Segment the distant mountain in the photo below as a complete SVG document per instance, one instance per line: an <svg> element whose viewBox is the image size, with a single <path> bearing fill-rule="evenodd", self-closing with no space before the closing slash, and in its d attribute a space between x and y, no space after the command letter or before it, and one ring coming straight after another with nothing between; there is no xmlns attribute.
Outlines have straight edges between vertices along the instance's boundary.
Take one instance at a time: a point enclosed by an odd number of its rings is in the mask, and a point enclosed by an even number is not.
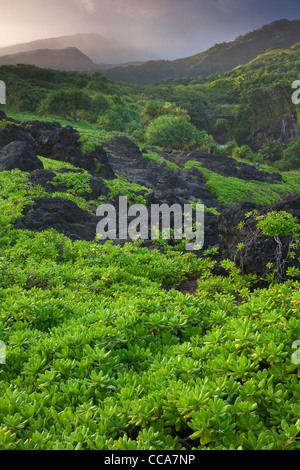
<svg viewBox="0 0 300 470"><path fill-rule="evenodd" d="M111 69L120 66L120 64L110 64L100 63L98 64L97 65L97 70L99 70L99 71ZM122 67L124 67L132 65L136 66L137 65L143 64L146 62L142 61L130 61L126 63L122 63Z"/></svg>
<svg viewBox="0 0 300 470"><path fill-rule="evenodd" d="M140 61L144 62L147 60L157 58L149 52L141 50L137 48L126 47L121 45L113 39L107 39L96 33L90 34L78 34L52 38L38 40L27 43L14 45L2 48L0 48L0 56L14 54L42 49L63 49L71 47L77 48L90 58L93 62L97 63L110 64L114 65L116 64Z"/></svg>
<svg viewBox="0 0 300 470"><path fill-rule="evenodd" d="M240 65L248 63L271 48L286 48L300 42L300 20L291 21L285 20L280 20L244 35L229 43L217 44L206 51L186 58L171 61L159 60L153 60L136 66L132 65L125 67L117 67L102 71L106 77L111 79L130 83L149 84L160 80L164 78L174 78L193 77L201 75L208 76L214 73L228 71Z"/></svg>
<svg viewBox="0 0 300 470"><path fill-rule="evenodd" d="M43 68L49 68L66 71L70 70L81 71L95 68L96 64L87 56L75 47L70 47L68 48L55 50L45 49L41 49L2 56L0 58L0 65L9 64L9 65L20 64L19 63L33 65Z"/></svg>

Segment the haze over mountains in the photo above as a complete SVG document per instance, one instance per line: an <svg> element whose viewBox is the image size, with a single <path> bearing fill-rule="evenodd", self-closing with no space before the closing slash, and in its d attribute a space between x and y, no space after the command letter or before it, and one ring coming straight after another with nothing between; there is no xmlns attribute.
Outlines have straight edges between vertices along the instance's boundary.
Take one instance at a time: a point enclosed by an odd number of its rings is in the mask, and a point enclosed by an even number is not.
<svg viewBox="0 0 300 470"><path fill-rule="evenodd" d="M13 65L19 63L33 65L42 68L49 68L66 71L71 70L82 71L96 67L96 65L88 56L84 54L78 49L74 47L69 47L62 49L55 50L49 49L39 49L37 50L7 55L0 57L0 65L8 64Z"/></svg>
<svg viewBox="0 0 300 470"><path fill-rule="evenodd" d="M291 21L285 20L280 20L264 26L259 29L238 37L233 42L216 44L208 50L192 56L171 61L165 60L147 60L154 59L148 51L143 51L122 46L113 40L105 38L97 34L81 34L45 39L23 44L0 48L0 64L8 64L23 63L63 70L87 71L100 70L106 77L114 80L132 83L149 84L165 78L173 78L192 77L201 75L206 76L216 72L224 72L251 61L271 48L288 48L300 41L300 20Z"/></svg>
<svg viewBox="0 0 300 470"><path fill-rule="evenodd" d="M96 64L102 63L109 64L113 64L143 61L156 58L149 51L123 46L113 39L109 39L95 33L89 34L78 34L51 38L32 41L27 43L14 45L0 48L0 56L4 56L40 50L56 50L70 48L76 48L86 55Z"/></svg>
<svg viewBox="0 0 300 470"><path fill-rule="evenodd" d="M252 32L246 34L237 38L233 42L217 44L206 51L187 58L179 59L172 61L150 61L137 66L118 67L102 72L107 78L132 83L149 84L164 78L173 78L192 77L201 75L206 76L218 72L223 72L231 70L239 65L246 64L271 48L286 48L300 42L300 21L279 20Z"/></svg>

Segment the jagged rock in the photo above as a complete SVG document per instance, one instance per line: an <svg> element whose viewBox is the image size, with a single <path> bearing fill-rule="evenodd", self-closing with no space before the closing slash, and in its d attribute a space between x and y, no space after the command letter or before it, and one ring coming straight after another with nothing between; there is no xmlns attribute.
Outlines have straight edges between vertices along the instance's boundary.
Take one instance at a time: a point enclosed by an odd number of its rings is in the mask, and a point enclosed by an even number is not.
<svg viewBox="0 0 300 470"><path fill-rule="evenodd" d="M70 126L62 127L58 122L48 123L41 123L37 121L26 123L35 139L33 146L38 155L48 158L69 163L79 168L82 168L91 172L96 173L107 180L117 178L107 158L107 154L102 146L97 146L94 151L87 152L84 156L80 148L80 136L77 130Z"/></svg>
<svg viewBox="0 0 300 470"><path fill-rule="evenodd" d="M29 172L39 169L43 168L43 163L38 159L36 154L33 149L28 143L20 141L16 141L9 144L3 148L0 152L0 171L9 171L14 169L18 169L22 171Z"/></svg>
<svg viewBox="0 0 300 470"><path fill-rule="evenodd" d="M102 146L97 146L94 151L87 152L83 159L81 159L81 167L86 169L95 173L101 177L107 180L112 180L116 178L116 175L110 163L109 162L108 157L106 152Z"/></svg>
<svg viewBox="0 0 300 470"><path fill-rule="evenodd" d="M175 202L179 197L182 202L195 201L199 200L208 207L213 207L221 210L223 206L219 203L217 199L206 186L206 181L201 171L195 168L182 171L178 169L174 170L169 170L165 162L159 165L142 156L142 153L136 145L127 138L117 137L104 145L114 153L113 157L108 154L109 161L116 172L126 177L129 181L146 187L154 191L160 191L160 196L157 200L162 202L167 200ZM148 147L143 150L152 151L156 149ZM157 152L165 156L164 152Z"/></svg>
<svg viewBox="0 0 300 470"><path fill-rule="evenodd" d="M29 175L28 182L35 186L41 186L49 193L53 193L57 191L62 192L66 191L67 189L66 185L65 184L61 184L58 186L54 186L53 181L56 175L56 173L52 171L43 169L39 169L34 171Z"/></svg>
<svg viewBox="0 0 300 470"><path fill-rule="evenodd" d="M7 125L0 133L0 146L1 148L6 146L11 143L17 141L23 141L31 145L34 143L34 139L30 132L26 129L20 126L13 124L9 125Z"/></svg>
<svg viewBox="0 0 300 470"><path fill-rule="evenodd" d="M23 124L29 131L34 138L36 145L37 145L40 138L41 138L40 144L45 144L48 137L54 132L58 129L62 128L61 124L59 122L53 121L50 122L46 121L27 121L23 123Z"/></svg>
<svg viewBox="0 0 300 470"><path fill-rule="evenodd" d="M43 231L52 228L65 235L73 241L80 240L84 240L91 241L95 239L96 233L96 227L99 220L96 216L94 216L78 207L76 203L62 198L35 198L34 202L26 206L23 211L23 216L18 218L15 222L15 228L18 229L34 231Z"/></svg>
<svg viewBox="0 0 300 470"><path fill-rule="evenodd" d="M118 157L125 158L132 161L142 159L142 153L137 145L133 142L126 136L118 136L105 143L106 148L111 151L114 155Z"/></svg>

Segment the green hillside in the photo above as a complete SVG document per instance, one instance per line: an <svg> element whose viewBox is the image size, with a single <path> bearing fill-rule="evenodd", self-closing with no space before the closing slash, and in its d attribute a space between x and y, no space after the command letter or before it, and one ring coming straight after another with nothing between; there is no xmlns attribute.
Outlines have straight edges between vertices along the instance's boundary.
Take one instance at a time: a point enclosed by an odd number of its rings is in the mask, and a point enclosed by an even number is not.
<svg viewBox="0 0 300 470"><path fill-rule="evenodd" d="M7 104L0 108L0 450L110 450L190 451L207 450L299 450L300 426L299 414L300 268L300 143L298 133L297 107L291 103L291 82L298 78L299 47L273 50L228 72L177 80L168 79L154 85L144 86L115 82L96 72L90 75L20 65L0 67L0 77L7 85ZM127 196L130 208L135 202L147 208L157 203L204 204L205 213L205 244L203 250L187 252L185 239L163 238L161 231L156 240L100 241L93 232L98 207L105 203L118 207L118 196ZM6 168L9 153L21 148L34 157L35 169ZM280 119L286 119L286 136L276 127ZM221 113L231 119L217 119L211 116ZM298 134L284 141L288 132ZM29 163L20 157L19 165Z"/></svg>
<svg viewBox="0 0 300 470"><path fill-rule="evenodd" d="M208 50L190 57L179 59L172 61L151 61L135 66L119 67L104 71L105 77L130 83L150 84L165 78L193 77L199 75L201 75L205 77L217 72L224 72L242 64L246 64L264 52L271 48L287 48L299 42L300 40L300 21L296 21L280 20L265 26L259 29L241 36L229 43L216 44Z"/></svg>

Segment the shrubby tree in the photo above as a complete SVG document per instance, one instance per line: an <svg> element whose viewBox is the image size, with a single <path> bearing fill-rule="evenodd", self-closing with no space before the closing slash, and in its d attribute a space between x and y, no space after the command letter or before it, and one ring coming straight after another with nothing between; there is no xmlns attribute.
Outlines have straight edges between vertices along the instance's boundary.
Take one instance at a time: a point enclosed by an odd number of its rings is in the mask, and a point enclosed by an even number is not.
<svg viewBox="0 0 300 470"><path fill-rule="evenodd" d="M105 77L99 72L93 72L91 76L90 82L88 86L90 89L102 92L107 92L109 88L109 80Z"/></svg>
<svg viewBox="0 0 300 470"><path fill-rule="evenodd" d="M91 109L92 105L92 98L84 92L74 89L60 89L50 93L44 102L42 108L42 112L48 113L53 115L57 115L65 117L66 119L71 118L75 122L78 120L83 111L87 111Z"/></svg>
<svg viewBox="0 0 300 470"><path fill-rule="evenodd" d="M151 122L146 131L145 136L147 142L151 145L161 146L162 147L169 146L175 149L182 149L188 147L196 147L201 140L201 134L197 129L182 116L176 116L164 115L166 116L161 116Z"/></svg>
<svg viewBox="0 0 300 470"><path fill-rule="evenodd" d="M212 136L205 131L200 131L199 134L199 142L197 147L200 149L198 150L209 153L214 153L216 149L217 145Z"/></svg>
<svg viewBox="0 0 300 470"><path fill-rule="evenodd" d="M201 130L209 131L214 121L210 117L208 112L210 105L208 95L199 88L199 86L186 86L180 85L175 87L171 87L170 93L171 93L169 100L176 104L178 106L185 109L188 113L190 117L191 123Z"/></svg>
<svg viewBox="0 0 300 470"><path fill-rule="evenodd" d="M44 99L46 92L42 90L33 87L26 81L21 80L14 83L8 87L7 98L7 105L12 108L17 112L30 111L35 112L43 99Z"/></svg>
<svg viewBox="0 0 300 470"><path fill-rule="evenodd" d="M144 124L147 125L154 120L161 116L167 115L176 116L180 116L184 118L188 121L190 121L190 117L188 113L185 109L179 107L173 103L160 101L161 100L153 100L147 102L142 110L141 115Z"/></svg>
<svg viewBox="0 0 300 470"><path fill-rule="evenodd" d="M237 147L233 149L232 156L234 158L245 159L250 155L251 151L250 147L247 145L242 145L241 147Z"/></svg>
<svg viewBox="0 0 300 470"><path fill-rule="evenodd" d="M117 96L113 96L110 101L110 106L104 114L100 116L97 122L98 124L108 131L113 131L126 132L127 128L132 122L140 119L140 110L135 104L128 100L123 100Z"/></svg>
<svg viewBox="0 0 300 470"><path fill-rule="evenodd" d="M298 138L293 139L288 147L283 153L283 157L281 161L279 163L279 168L285 170L295 170L300 169L300 136L296 137Z"/></svg>
<svg viewBox="0 0 300 470"><path fill-rule="evenodd" d="M277 140L273 138L269 138L263 145L260 150L259 153L262 157L264 161L272 163L281 159L283 150L281 145Z"/></svg>
<svg viewBox="0 0 300 470"><path fill-rule="evenodd" d="M229 141L232 135L232 125L230 121L226 119L217 119L214 125L211 130L212 135L219 141L217 142L224 142Z"/></svg>
<svg viewBox="0 0 300 470"><path fill-rule="evenodd" d="M92 100L92 105L90 109L84 115L85 119L90 122L92 123L96 123L99 118L110 108L110 104L108 99L102 94L98 93Z"/></svg>
<svg viewBox="0 0 300 470"><path fill-rule="evenodd" d="M295 254L290 253L292 247L296 248L299 244L300 226L297 218L292 216L292 214L284 211L278 212L274 211L266 214L267 215L255 217L258 221L257 228L261 230L264 235L273 237L277 244L277 248L275 258L275 265L278 281L282 281L284 279L285 271L285 267L291 255L291 259ZM283 256L283 237L290 237L291 239L287 252L287 256L284 260Z"/></svg>

